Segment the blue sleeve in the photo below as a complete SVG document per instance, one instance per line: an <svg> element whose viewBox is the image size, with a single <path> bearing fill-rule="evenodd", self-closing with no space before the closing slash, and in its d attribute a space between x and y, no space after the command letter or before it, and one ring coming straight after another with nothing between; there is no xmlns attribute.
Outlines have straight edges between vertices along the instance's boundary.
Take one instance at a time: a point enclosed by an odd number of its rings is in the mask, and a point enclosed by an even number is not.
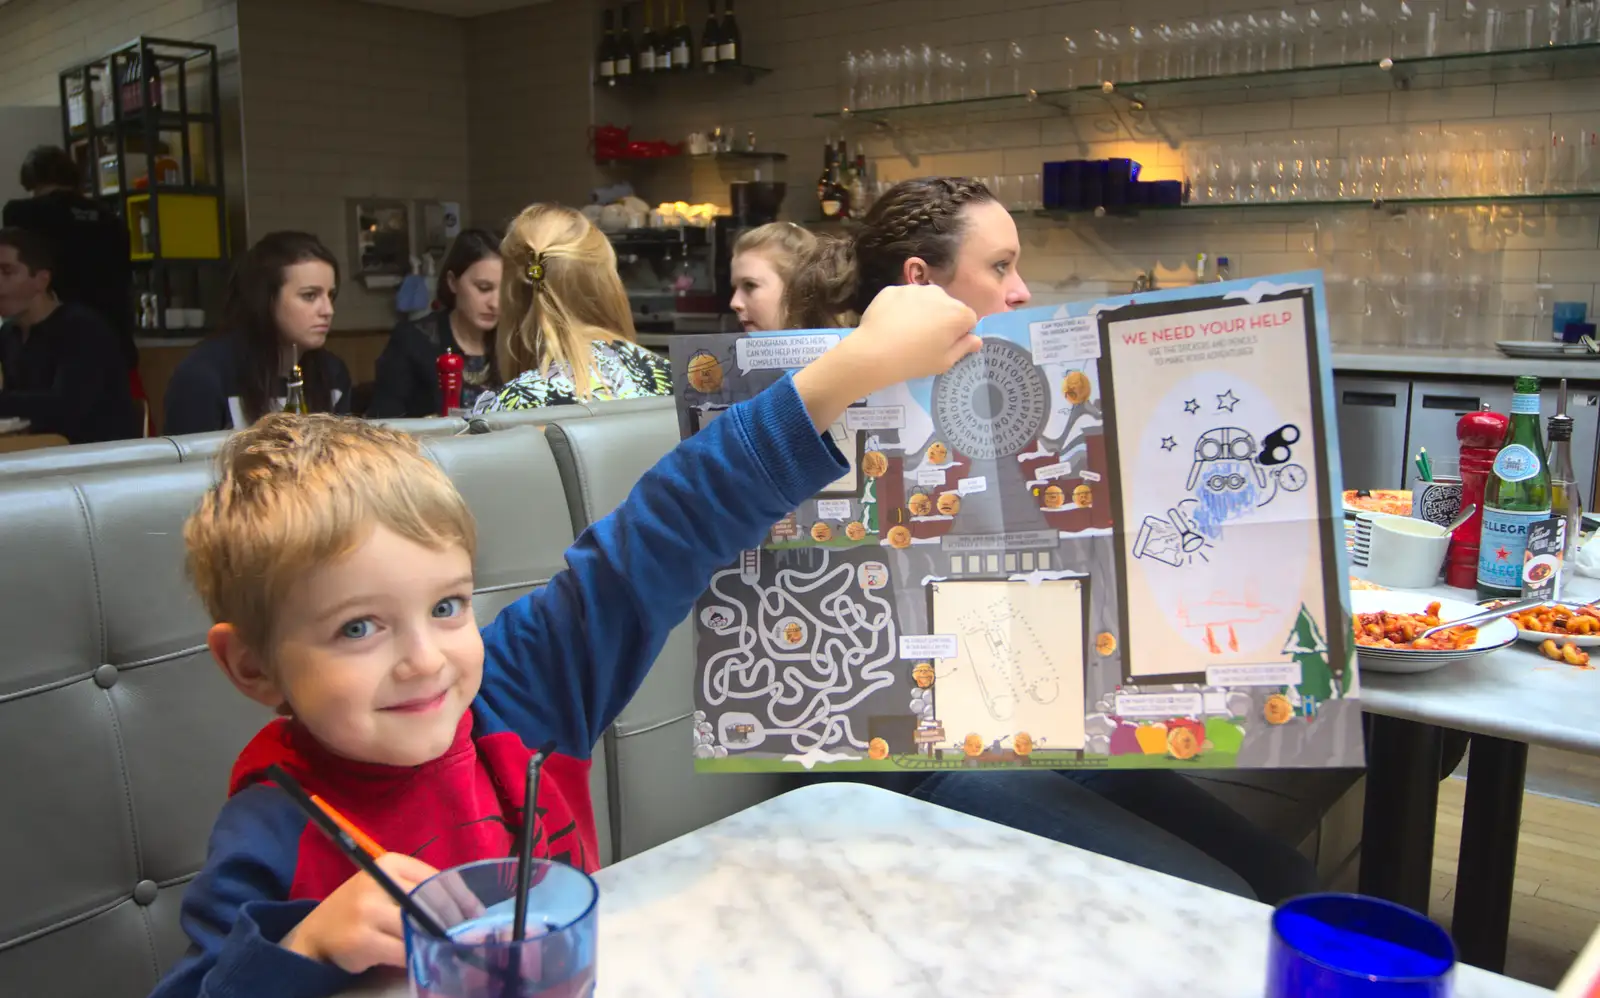
<svg viewBox="0 0 1600 998"><path fill-rule="evenodd" d="M664 456L611 514L587 528L566 554L567 567L545 586L505 608L483 632L485 648L483 702L532 747L553 738L560 753L587 759L595 743L636 692L672 629L687 615L715 572L762 542L772 525L849 469L833 444L819 433L788 376L756 397L738 405Z"/></svg>
<svg viewBox="0 0 1600 998"><path fill-rule="evenodd" d="M325 998L350 987L357 978L332 965L310 960L279 946L280 941L316 906L314 901L286 901L296 868L298 845L307 820L278 788L258 785L234 795L225 805L212 832L205 865L184 895L180 921L191 942L189 953L160 982L150 998Z"/></svg>

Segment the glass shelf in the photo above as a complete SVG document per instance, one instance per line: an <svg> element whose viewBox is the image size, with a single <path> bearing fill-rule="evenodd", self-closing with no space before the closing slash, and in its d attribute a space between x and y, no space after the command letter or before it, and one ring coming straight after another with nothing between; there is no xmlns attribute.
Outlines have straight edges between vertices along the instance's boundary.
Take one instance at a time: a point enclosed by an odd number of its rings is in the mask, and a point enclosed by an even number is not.
<svg viewBox="0 0 1600 998"><path fill-rule="evenodd" d="M1491 195L1462 197L1416 197L1379 200L1350 199L1244 202L1213 202L1165 206L1151 205L1085 209L1041 209L1028 213L1037 217L1052 218L1101 217L1130 217L1145 214L1195 213L1216 210L1249 210L1253 211L1346 208L1365 208L1370 210L1401 209L1408 207L1436 207L1510 205L1535 205L1565 203L1600 203L1600 190L1593 191L1540 194Z"/></svg>
<svg viewBox="0 0 1600 998"><path fill-rule="evenodd" d="M754 163L787 161L788 157L787 153L743 150L698 154L680 154L668 156L658 156L622 157L597 160L596 164L600 166L613 167L683 162Z"/></svg>
<svg viewBox="0 0 1600 998"><path fill-rule="evenodd" d="M943 114L983 112L1029 112L1042 116L1080 109L1102 109L1108 100L1118 98L1136 106L1205 94L1304 85L1356 92L1368 91L1387 80L1393 87L1408 88L1456 82L1448 76L1471 72L1553 71L1592 67L1600 42L1489 52L1461 52L1435 56L1209 76L1084 85L903 105L829 111L815 114L816 118L845 122L858 121L884 126Z"/></svg>
<svg viewBox="0 0 1600 998"><path fill-rule="evenodd" d="M648 89L657 84L681 80L703 80L712 82L738 80L748 85L773 72L771 68L742 63L731 67L719 68L715 73L707 73L699 63L687 71L646 72L634 73L624 77L614 77L595 80L594 85L598 89L620 91Z"/></svg>

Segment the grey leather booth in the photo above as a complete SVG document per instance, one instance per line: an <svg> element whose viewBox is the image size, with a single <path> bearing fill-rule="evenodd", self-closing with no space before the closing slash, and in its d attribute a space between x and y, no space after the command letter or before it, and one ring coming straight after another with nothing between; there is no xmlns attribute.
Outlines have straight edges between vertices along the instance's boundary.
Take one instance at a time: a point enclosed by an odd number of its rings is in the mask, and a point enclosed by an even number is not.
<svg viewBox="0 0 1600 998"><path fill-rule="evenodd" d="M136 448L109 448L120 464L96 469L83 448L58 448L57 463L25 475L0 473L0 635L0 846L0 995L139 998L186 948L177 918L183 890L203 861L207 837L237 752L269 717L234 691L210 661L202 642L209 623L182 572L181 524L212 479L212 439L173 438L139 443L152 461L126 466ZM483 621L563 567L563 553L578 532L621 502L641 474L678 440L672 406L653 401L547 414L538 428L501 418L487 435L418 434L425 450L455 481L479 522L476 611ZM695 777L688 752L693 660L687 625L679 625L642 688L595 753L593 788L602 860L610 863L748 806L794 784L793 780L760 775ZM1359 793L1349 795L1350 776L1285 772L1242 780L1226 774L1208 786L1262 824L1311 850L1329 875L1353 853L1359 832Z"/></svg>

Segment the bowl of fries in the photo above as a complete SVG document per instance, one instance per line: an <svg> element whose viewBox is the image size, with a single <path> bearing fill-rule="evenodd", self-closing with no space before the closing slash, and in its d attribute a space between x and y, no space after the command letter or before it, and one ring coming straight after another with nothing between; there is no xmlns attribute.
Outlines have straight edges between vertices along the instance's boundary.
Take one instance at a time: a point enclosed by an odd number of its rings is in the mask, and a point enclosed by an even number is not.
<svg viewBox="0 0 1600 998"><path fill-rule="evenodd" d="M1519 636L1515 625L1503 618L1475 627L1468 626L1453 628L1428 637L1421 637L1429 628L1482 613L1482 607L1463 601L1433 598L1426 595L1393 591L1355 591L1351 593L1354 637L1361 669L1375 672L1414 673L1431 671L1457 661L1478 657L1513 644Z"/></svg>

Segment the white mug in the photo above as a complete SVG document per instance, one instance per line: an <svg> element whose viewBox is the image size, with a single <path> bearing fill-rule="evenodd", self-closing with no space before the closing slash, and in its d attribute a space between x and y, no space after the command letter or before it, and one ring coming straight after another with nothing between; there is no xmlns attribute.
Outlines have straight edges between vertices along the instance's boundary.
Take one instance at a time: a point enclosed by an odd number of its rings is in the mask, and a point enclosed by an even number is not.
<svg viewBox="0 0 1600 998"><path fill-rule="evenodd" d="M1440 526L1423 520L1399 517L1385 517L1373 519L1365 578L1369 581L1390 588L1405 589L1422 589L1436 585L1450 542L1450 536Z"/></svg>

